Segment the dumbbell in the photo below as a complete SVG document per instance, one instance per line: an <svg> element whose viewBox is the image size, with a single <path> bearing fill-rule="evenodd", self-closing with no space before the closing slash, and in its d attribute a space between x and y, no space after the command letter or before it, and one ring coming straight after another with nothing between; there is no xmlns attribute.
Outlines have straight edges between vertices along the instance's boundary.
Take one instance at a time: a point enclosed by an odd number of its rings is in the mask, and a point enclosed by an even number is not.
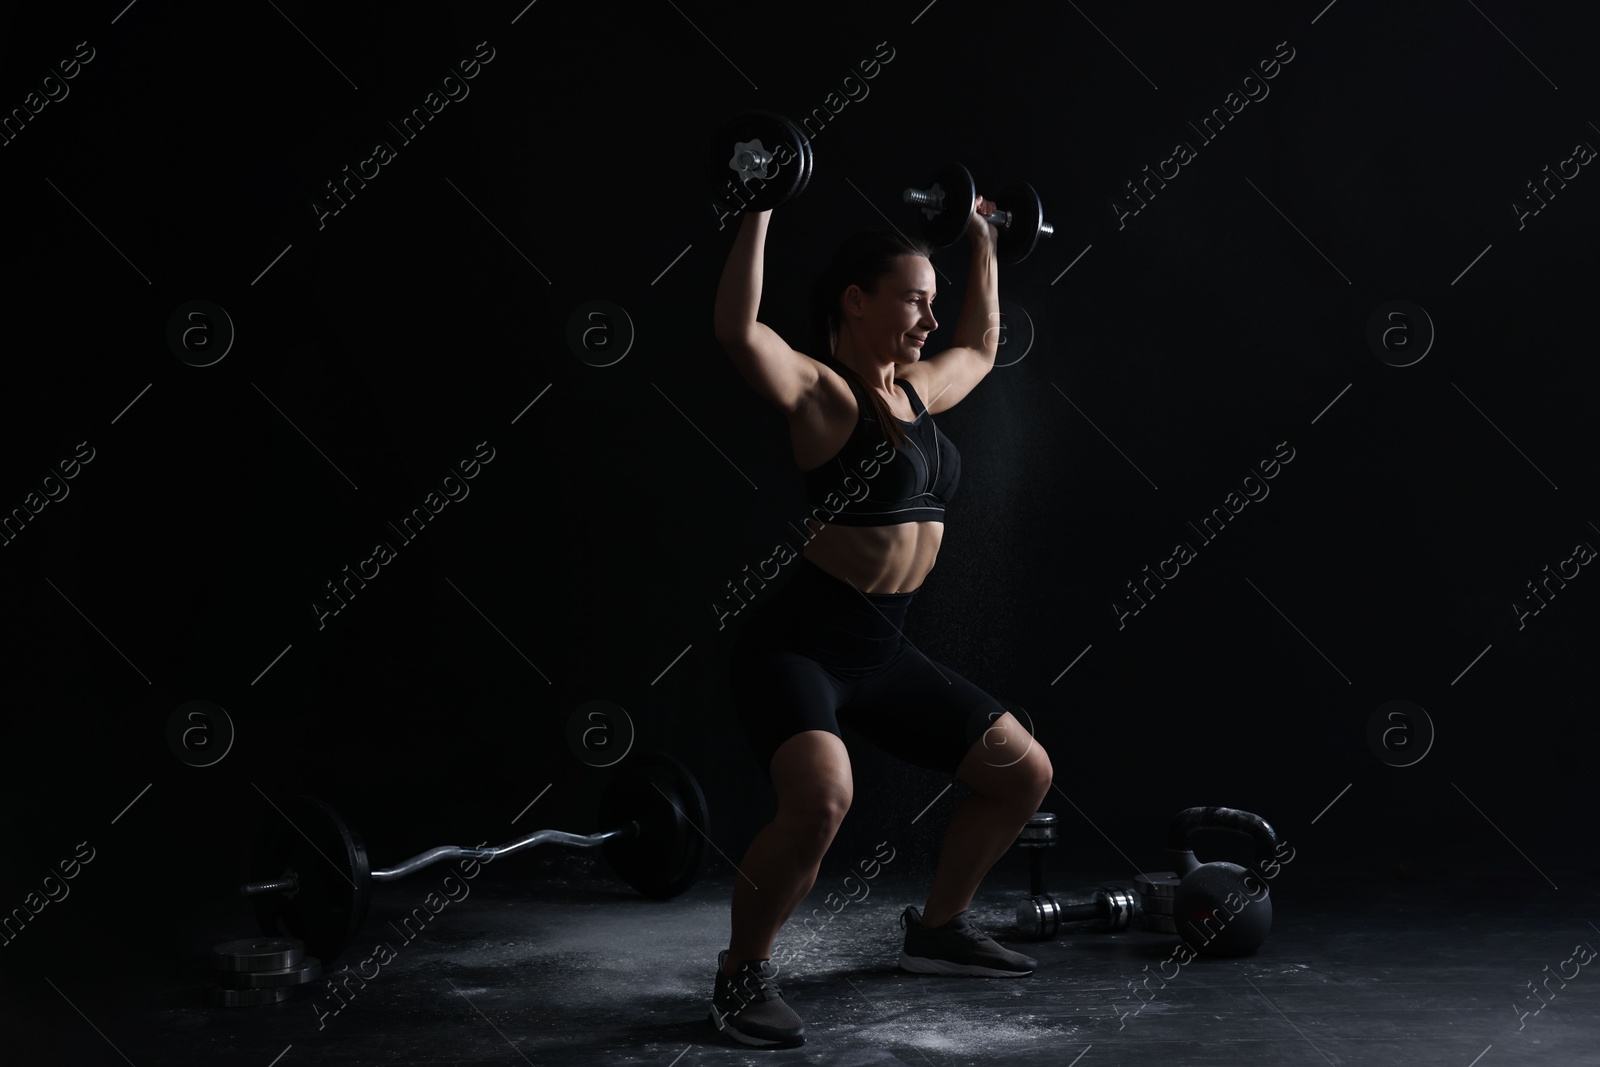
<svg viewBox="0 0 1600 1067"><path fill-rule="evenodd" d="M373 870L362 840L327 803L310 796L289 797L276 804L284 819L268 821L257 835L251 857L250 882L240 888L240 895L252 899L263 934L298 938L312 955L326 963L334 959L356 934L371 903L371 883L395 880L449 858L486 862L520 850L547 844L579 848L601 847L606 860L618 876L650 899L670 899L692 886L703 864L709 819L703 792L690 770L673 756L658 752L641 754L609 783L599 803L598 821L608 829L584 836L546 828L494 847L439 846L389 868Z"/></svg>
<svg viewBox="0 0 1600 1067"><path fill-rule="evenodd" d="M814 162L810 141L798 125L781 115L763 111L753 111L734 116L711 137L706 158L707 178L713 204L726 213L745 211L759 212L772 209L800 195L809 183Z"/></svg>
<svg viewBox="0 0 1600 1067"><path fill-rule="evenodd" d="M984 217L998 229L997 257L1007 264L1021 262L1034 250L1040 237L1053 235L1053 227L1043 220L1041 200L1033 187L1025 182L1016 182L998 189L993 200L979 197L972 175L962 164L952 163L939 169L922 188L906 188L902 195L903 202L920 206L922 236L932 245L941 248L955 243L966 230L974 214Z"/></svg>
<svg viewBox="0 0 1600 1067"><path fill-rule="evenodd" d="M1025 826L1017 841L1018 847L1030 850L1030 895L1018 903L1016 909L1016 926L1024 938L1047 939L1056 936L1062 923L1095 922L1099 930L1112 931L1126 929L1139 914L1138 898L1128 890L1116 887L1102 887L1078 891L1060 901L1046 891L1044 869L1044 852L1055 845L1057 838L1057 816L1047 812L1037 812Z"/></svg>

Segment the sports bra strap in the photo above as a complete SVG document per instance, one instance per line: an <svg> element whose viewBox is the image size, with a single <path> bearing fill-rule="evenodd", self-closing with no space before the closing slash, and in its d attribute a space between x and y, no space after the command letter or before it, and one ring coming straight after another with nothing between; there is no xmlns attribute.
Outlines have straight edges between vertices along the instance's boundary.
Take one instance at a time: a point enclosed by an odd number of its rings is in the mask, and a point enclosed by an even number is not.
<svg viewBox="0 0 1600 1067"><path fill-rule="evenodd" d="M911 402L914 415L919 418L925 413L926 409L917 393L908 381L904 379L896 378L894 380L903 386Z"/></svg>

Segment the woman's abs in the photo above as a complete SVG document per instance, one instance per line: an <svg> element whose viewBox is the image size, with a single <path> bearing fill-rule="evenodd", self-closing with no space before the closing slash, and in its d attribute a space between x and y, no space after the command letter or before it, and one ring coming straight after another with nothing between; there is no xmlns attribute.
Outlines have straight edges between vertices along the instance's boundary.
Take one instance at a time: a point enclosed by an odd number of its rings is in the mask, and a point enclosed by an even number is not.
<svg viewBox="0 0 1600 1067"><path fill-rule="evenodd" d="M845 526L830 524L822 527L807 543L802 552L812 563L865 593L902 593L918 591L935 564L944 531L944 522L925 521L887 526Z"/></svg>

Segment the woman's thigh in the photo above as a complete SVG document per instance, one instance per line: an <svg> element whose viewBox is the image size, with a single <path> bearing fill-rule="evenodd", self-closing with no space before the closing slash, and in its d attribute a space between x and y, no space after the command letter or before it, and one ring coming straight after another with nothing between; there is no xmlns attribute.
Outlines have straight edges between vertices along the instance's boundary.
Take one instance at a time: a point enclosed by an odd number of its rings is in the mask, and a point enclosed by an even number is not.
<svg viewBox="0 0 1600 1067"><path fill-rule="evenodd" d="M907 644L886 667L855 687L836 713L837 722L890 754L922 767L955 774L965 758L1004 707L980 687L940 662L930 660Z"/></svg>
<svg viewBox="0 0 1600 1067"><path fill-rule="evenodd" d="M760 767L769 782L774 782L773 757L788 740L807 731L825 731L839 738L840 730L835 711L842 696L840 684L817 662L803 655L779 649L759 649L735 655L730 666L730 684L734 710Z"/></svg>
<svg viewBox="0 0 1600 1067"><path fill-rule="evenodd" d="M778 815L801 825L826 826L830 835L853 803L853 775L847 748L837 732L812 729L793 734L780 745L770 762L770 778L778 798Z"/></svg>

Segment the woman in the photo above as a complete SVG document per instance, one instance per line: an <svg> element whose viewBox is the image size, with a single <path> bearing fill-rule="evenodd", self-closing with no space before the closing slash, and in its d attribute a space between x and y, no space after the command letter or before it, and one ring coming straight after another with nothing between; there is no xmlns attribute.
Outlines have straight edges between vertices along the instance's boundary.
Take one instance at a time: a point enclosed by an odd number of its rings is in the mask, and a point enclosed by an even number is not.
<svg viewBox="0 0 1600 1067"><path fill-rule="evenodd" d="M1048 755L1017 721L981 689L904 642L901 631L912 600L935 563L943 532L943 510L959 479L959 455L929 417L958 404L994 366L998 295L994 226L976 214L969 225L972 272L951 348L923 359L923 348L934 329L935 274L925 249L892 234L864 233L844 243L813 289L813 358L794 350L758 319L769 212L745 214L719 284L714 333L754 390L786 414L795 457L819 520L788 583L755 611L733 647L731 678L735 707L779 802L775 819L752 840L735 881L730 946L720 954L710 1021L745 1045L802 1045L804 1024L782 998L770 959L776 933L814 885L822 859L853 799L852 772L840 725L917 765L952 773L973 789L951 818L925 909L906 908L901 968L920 973L1018 976L1031 973L1037 961L1004 948L972 928L966 913L978 884L1037 809L1053 778Z"/></svg>

